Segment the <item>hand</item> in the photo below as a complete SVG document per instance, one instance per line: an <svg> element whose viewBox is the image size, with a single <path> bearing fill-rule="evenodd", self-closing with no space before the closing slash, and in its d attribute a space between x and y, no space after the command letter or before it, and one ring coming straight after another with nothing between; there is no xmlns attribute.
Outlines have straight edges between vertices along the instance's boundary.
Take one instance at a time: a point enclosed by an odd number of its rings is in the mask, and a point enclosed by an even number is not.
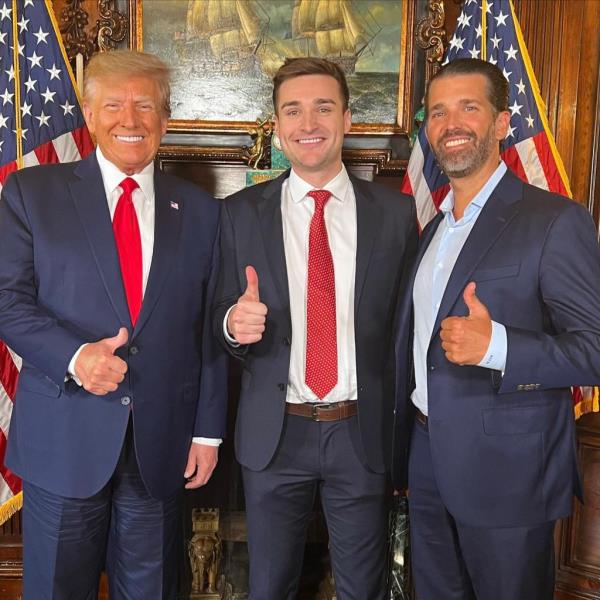
<svg viewBox="0 0 600 600"><path fill-rule="evenodd" d="M475 294L476 286L475 282L470 282L466 287L463 293L463 299L469 311L469 315L465 317L448 317L442 321L440 335L442 342L442 347L445 351L446 358L453 363L461 365L478 365L485 355L490 344L492 333L492 323L490 315L486 307Z"/></svg>
<svg viewBox="0 0 600 600"><path fill-rule="evenodd" d="M75 362L74 368L75 374L82 383L83 388L94 395L104 395L117 389L119 383L123 381L128 368L127 363L114 354L117 349L128 342L128 330L122 326L117 335L110 338L105 338L96 342L87 344L81 351Z"/></svg>
<svg viewBox="0 0 600 600"><path fill-rule="evenodd" d="M211 477L212 473L218 462L218 446L213 446L192 442L185 471L184 476L188 481L185 486L186 489L193 489L205 485Z"/></svg>
<svg viewBox="0 0 600 600"><path fill-rule="evenodd" d="M267 306L260 302L258 276L255 270L252 266L246 266L246 271L247 286L245 291L229 314L227 321L227 329L231 336L240 344L249 344L259 342L262 338L262 333L264 332L267 312Z"/></svg>

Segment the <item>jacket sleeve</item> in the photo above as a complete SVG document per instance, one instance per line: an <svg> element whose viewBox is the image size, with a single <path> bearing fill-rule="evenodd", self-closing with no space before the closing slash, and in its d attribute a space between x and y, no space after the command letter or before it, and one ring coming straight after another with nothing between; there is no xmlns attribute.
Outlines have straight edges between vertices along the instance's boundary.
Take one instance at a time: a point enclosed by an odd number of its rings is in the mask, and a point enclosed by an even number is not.
<svg viewBox="0 0 600 600"><path fill-rule="evenodd" d="M600 251L593 222L588 212L582 207L571 202L569 207L558 215L547 232L539 267L539 294L546 314L548 325L543 332L507 326L507 340L508 344L506 368L499 390L503 393L532 389L540 390L578 385L600 385Z"/></svg>
<svg viewBox="0 0 600 600"><path fill-rule="evenodd" d="M13 174L7 180L0 197L0 337L28 363L40 370L63 390L69 362L79 347L87 341L69 329L69 324L62 321L44 307L37 295L35 254L34 250L52 252L52 248L44 248L43 231L34 231L26 208L39 199L32 199L26 204L20 187L18 174Z"/></svg>

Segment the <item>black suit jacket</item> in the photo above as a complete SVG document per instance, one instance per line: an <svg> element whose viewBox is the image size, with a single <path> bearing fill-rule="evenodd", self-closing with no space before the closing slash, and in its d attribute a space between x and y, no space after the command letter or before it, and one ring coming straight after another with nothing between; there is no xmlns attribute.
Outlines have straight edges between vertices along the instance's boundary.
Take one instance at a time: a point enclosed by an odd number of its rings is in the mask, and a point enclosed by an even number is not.
<svg viewBox="0 0 600 600"><path fill-rule="evenodd" d="M231 353L244 360L235 438L237 459L250 469L260 470L266 467L274 456L282 432L289 370L292 330L281 212L281 189L288 172L274 180L246 189L226 199L222 210L221 257L220 277L217 286L214 325L216 334ZM355 437L357 449L367 465L376 472L383 472L389 463L394 403L393 323L403 274L416 249L417 236L415 207L413 199L378 185L351 178L357 206L357 252L354 309L359 418ZM235 303L246 287L245 268L248 264L254 266L259 276L260 298L268 307L266 330L259 343L232 349L223 337L223 321L227 310Z"/></svg>

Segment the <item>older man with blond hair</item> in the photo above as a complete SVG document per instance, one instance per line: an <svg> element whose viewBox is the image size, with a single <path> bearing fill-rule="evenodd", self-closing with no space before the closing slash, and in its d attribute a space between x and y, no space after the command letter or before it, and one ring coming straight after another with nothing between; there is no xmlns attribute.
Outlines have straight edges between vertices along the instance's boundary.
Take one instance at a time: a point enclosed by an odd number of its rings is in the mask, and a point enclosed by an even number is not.
<svg viewBox="0 0 600 600"><path fill-rule="evenodd" d="M100 571L107 565L111 598L136 600L175 598L178 515L182 489L201 486L208 480L216 464L219 439L224 435L226 396L224 355L216 347L207 324L218 262L217 240L219 204L193 185L155 170L153 162L169 117L169 69L159 58L133 51L119 51L93 56L86 73L83 110L89 128L97 141L97 151L81 162L28 168L13 174L6 182L0 203L0 335L24 360L11 424L7 463L24 480L24 599L96 599Z"/></svg>

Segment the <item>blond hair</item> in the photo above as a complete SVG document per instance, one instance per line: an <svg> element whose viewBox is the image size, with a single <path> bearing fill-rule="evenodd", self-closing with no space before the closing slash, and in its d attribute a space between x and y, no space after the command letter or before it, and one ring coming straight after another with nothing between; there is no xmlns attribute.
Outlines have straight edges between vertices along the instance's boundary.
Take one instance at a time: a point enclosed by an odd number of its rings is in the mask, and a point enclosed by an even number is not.
<svg viewBox="0 0 600 600"><path fill-rule="evenodd" d="M170 100L170 68L160 59L153 55L133 50L116 50L95 54L90 60L85 71L83 97L86 102L91 101L96 92L99 79L108 80L115 77L145 77L155 82L159 93L161 106L167 116L171 115Z"/></svg>

